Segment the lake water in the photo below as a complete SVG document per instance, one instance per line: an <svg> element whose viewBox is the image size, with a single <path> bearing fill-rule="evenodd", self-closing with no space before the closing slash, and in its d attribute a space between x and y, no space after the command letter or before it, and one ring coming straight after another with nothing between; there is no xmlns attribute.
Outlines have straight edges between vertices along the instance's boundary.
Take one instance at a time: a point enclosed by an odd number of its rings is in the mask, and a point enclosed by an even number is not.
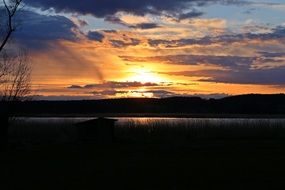
<svg viewBox="0 0 285 190"><path fill-rule="evenodd" d="M212 138L223 139L227 138L234 139L238 138L242 139L246 138L285 139L285 119L251 119L221 118L155 118L145 117L141 118L133 117L113 118L118 120L115 127L114 134L117 140L124 142L179 142L187 142L194 139L203 139ZM60 117L46 118L33 117L31 118L17 118L12 122L14 123L10 129L10 137L11 141L18 142L46 143L57 142L75 142L78 136L78 131L74 124L93 119L96 119L94 117L84 118L77 117L73 118L64 118Z"/></svg>
<svg viewBox="0 0 285 190"><path fill-rule="evenodd" d="M267 119L253 118L255 119L243 118L164 118L142 117L123 117L117 118L115 117L111 119L117 119L116 125L123 125L132 122L132 123L141 124L147 124L145 125L158 123L177 124L190 124L202 122L206 122L213 125L222 123L224 124L228 124L228 125L237 123L240 124L244 123L249 124L251 123L256 124L260 123L275 124L280 124L285 125L285 118L283 119L278 119L274 118L270 119L266 118ZM26 124L30 123L37 124L63 124L70 125L85 121L91 120L96 118L92 117L74 117L76 118L53 117L49 118L45 117L35 117L23 118L21 117L16 119L16 122L22 124Z"/></svg>

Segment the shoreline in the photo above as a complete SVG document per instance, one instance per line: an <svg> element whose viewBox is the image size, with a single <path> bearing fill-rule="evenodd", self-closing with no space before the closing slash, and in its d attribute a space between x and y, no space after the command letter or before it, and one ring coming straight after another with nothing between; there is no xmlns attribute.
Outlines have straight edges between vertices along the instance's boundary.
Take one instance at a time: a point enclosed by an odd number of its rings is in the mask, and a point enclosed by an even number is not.
<svg viewBox="0 0 285 190"><path fill-rule="evenodd" d="M40 118L50 118L54 117L63 118L67 118L76 117L80 118L97 117L115 117L124 118L128 117L141 118L147 117L152 118L214 118L212 119L217 118L223 119L221 118L230 119L262 119L285 119L285 115L276 114L190 114L168 113L161 113L163 114L157 113L103 113L85 114L81 114L76 113L72 114L17 114L13 117L24 117L29 118L27 117Z"/></svg>

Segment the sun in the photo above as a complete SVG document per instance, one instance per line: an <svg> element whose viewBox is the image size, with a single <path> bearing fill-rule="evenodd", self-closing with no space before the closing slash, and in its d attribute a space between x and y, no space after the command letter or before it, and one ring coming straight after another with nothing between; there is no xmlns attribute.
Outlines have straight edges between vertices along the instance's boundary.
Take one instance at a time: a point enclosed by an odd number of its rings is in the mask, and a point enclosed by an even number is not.
<svg viewBox="0 0 285 190"><path fill-rule="evenodd" d="M127 78L127 81L134 81L144 83L160 83L164 81L164 79L159 76L154 72L150 70L139 68L141 69L135 69L131 71L132 75Z"/></svg>

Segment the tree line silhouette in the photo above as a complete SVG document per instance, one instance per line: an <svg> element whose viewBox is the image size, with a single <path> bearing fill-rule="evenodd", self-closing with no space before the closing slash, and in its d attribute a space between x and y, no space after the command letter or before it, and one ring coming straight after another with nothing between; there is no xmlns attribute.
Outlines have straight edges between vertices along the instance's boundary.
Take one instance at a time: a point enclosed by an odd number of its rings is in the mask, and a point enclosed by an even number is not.
<svg viewBox="0 0 285 190"><path fill-rule="evenodd" d="M14 102L13 106L13 110L15 110L15 115L22 116L36 116L43 115L52 116L68 114L75 115L103 113L107 114L110 113L153 113L162 114L166 113L187 114L262 114L260 115L269 114L278 114L282 115L285 114L285 94L267 95L249 94L251 95L246 95L232 96L220 99L203 99L199 97L175 97L158 99L146 98L137 98L115 99L96 100L76 101L36 101Z"/></svg>

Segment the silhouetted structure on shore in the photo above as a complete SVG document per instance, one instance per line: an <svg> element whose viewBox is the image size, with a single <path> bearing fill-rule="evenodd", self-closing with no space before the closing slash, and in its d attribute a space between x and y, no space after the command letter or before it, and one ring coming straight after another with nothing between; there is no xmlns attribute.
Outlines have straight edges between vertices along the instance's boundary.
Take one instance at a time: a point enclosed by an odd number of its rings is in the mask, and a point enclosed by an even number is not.
<svg viewBox="0 0 285 190"><path fill-rule="evenodd" d="M101 144L105 144L112 143L114 140L114 128L115 122L118 120L113 119L103 118L101 117L96 119L90 120L76 124L78 133L78 140L84 142L93 142Z"/></svg>

